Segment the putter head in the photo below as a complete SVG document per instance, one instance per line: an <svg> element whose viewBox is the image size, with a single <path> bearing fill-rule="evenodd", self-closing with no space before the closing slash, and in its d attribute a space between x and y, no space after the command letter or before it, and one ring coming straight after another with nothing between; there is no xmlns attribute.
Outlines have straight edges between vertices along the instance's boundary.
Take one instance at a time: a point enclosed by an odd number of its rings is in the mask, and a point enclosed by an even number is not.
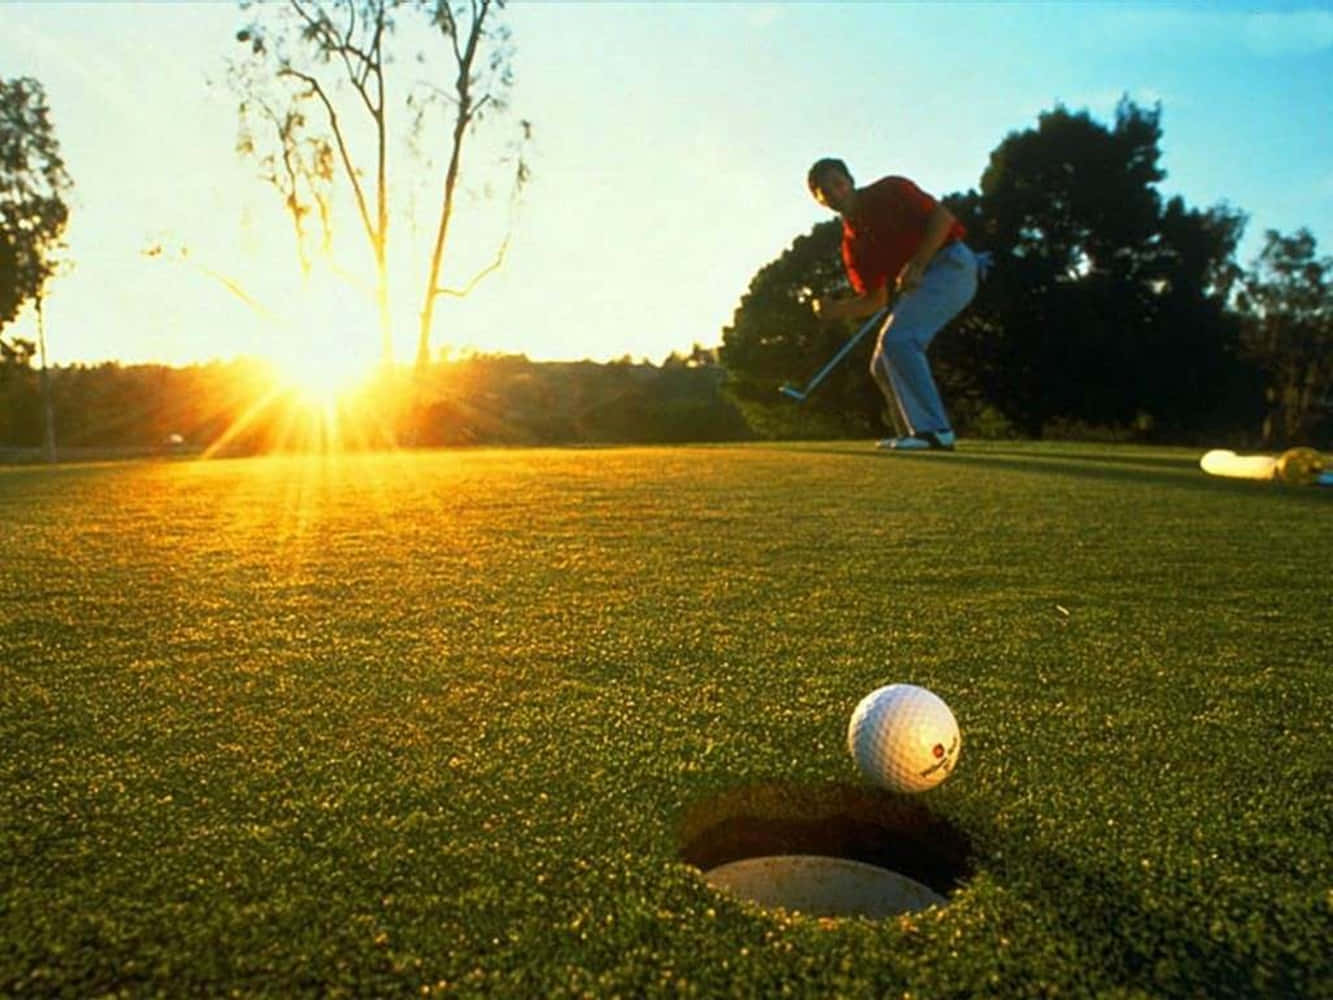
<svg viewBox="0 0 1333 1000"><path fill-rule="evenodd" d="M797 401L804 401L807 397L802 391L790 386L784 385L779 388L779 392L784 395Z"/></svg>

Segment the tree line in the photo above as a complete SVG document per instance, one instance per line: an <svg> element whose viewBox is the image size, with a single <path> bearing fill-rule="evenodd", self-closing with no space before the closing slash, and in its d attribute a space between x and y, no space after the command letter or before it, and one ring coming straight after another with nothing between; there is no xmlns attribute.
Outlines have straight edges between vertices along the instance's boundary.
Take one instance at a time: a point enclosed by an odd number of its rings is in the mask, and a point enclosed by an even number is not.
<svg viewBox="0 0 1333 1000"><path fill-rule="evenodd" d="M1123 99L1110 126L1060 107L1040 115L1036 127L1009 134L992 152L977 189L942 199L967 227L972 247L993 253L994 265L970 308L932 346L938 381L963 435L1113 436L1163 442L1234 442L1276 447L1298 444L1328 445L1333 425L1333 262L1319 256L1312 234L1267 232L1262 252L1247 270L1235 261L1246 218L1227 204L1201 210L1160 194L1160 106L1149 110ZM846 287L839 255L840 221L819 223L756 274L723 336L720 358L733 376L731 390L749 420L776 433L874 434L882 425L882 399L866 374L871 337L797 415L779 401L776 388L811 371L849 335L849 326L821 327L810 312L809 300Z"/></svg>
<svg viewBox="0 0 1333 1000"><path fill-rule="evenodd" d="M709 351L698 347L689 355L674 353L660 364L634 361L539 363L518 355L478 355L432 364L426 372L384 369L359 389L326 406L305 396L265 362L242 360L179 367L115 364L57 366L49 372L53 419L62 458L208 455L230 457L282 451L384 449L410 441L413 446L512 445L532 446L671 443L742 440L756 437L722 387L726 376ZM0 461L34 461L42 455L43 423L39 374L31 365L12 362L0 368Z"/></svg>
<svg viewBox="0 0 1333 1000"><path fill-rule="evenodd" d="M504 18L507 0L288 0L268 4L238 0L240 17L225 83L236 97L240 128L237 150L275 194L274 205L292 226L294 276L310 287L318 274L372 288L383 367L393 368L391 331L399 327L387 290L390 261L400 256L421 260L423 281L417 314L416 368L424 380L430 361L439 301L466 295L504 262L520 196L530 175L525 153L533 125L523 119L495 162L470 169L490 182L498 170L507 175L507 226L490 259L479 264L455 253L465 145L482 127L505 112L513 79L513 39ZM21 78L0 83L0 364L18 399L22 399L22 371L37 355L43 380L48 377L42 307L48 281L61 263L68 212L63 196L71 189L40 81ZM369 274L348 274L336 252L335 234L359 234L370 252ZM38 344L3 337L3 330L29 302L36 308ZM260 312L264 311L240 281L204 263L194 265ZM192 260L190 247L168 238L145 248L144 258ZM439 202L425 248L417 246L403 218L426 218L432 197ZM45 451L54 453L54 387L43 381ZM456 256L462 264L445 269Z"/></svg>
<svg viewBox="0 0 1333 1000"><path fill-rule="evenodd" d="M306 275L329 253L340 178L372 251L380 336L387 350L376 389L395 409L362 419L377 441L400 444L685 440L877 435L884 426L881 397L866 373L870 339L800 407L775 391L785 381L800 381L834 352L851 330L817 324L808 301L844 288L837 219L819 223L756 272L714 354L698 347L661 365L543 366L518 358L473 358L458 364L432 360L429 345L436 299L465 293L503 263L508 237L463 287L449 288L439 279L466 139L488 112L501 110L511 79L509 32L496 20L504 2L291 0L279 6L240 5L251 17L235 36L245 55L233 65L243 131L239 152L254 159L292 222L298 271ZM976 188L943 199L968 228L970 243L996 260L974 303L932 346L940 386L963 436L1107 437L1166 442L1328 447L1333 430L1333 265L1308 231L1268 232L1258 257L1246 267L1235 260L1247 217L1225 204L1201 210L1161 194L1161 113L1123 99L1110 125L1058 106L999 142ZM71 188L41 84L23 77L0 83L0 446L54 450L55 427L71 446L152 448L173 436L244 451L278 445L297 407L275 376L247 364L183 368L105 365L47 369L42 305L47 283L58 270ZM430 108L446 109L445 191L431 250L414 367L405 373L388 356L389 305L383 293L388 226L385 79L397 64L386 46L398 24L391 11L423 17L451 55L440 61L451 88L408 98L419 129ZM368 125L370 158L358 160L335 108L347 98ZM37 342L4 336L5 327L31 302L39 322ZM511 209L528 176L520 145L507 161Z"/></svg>

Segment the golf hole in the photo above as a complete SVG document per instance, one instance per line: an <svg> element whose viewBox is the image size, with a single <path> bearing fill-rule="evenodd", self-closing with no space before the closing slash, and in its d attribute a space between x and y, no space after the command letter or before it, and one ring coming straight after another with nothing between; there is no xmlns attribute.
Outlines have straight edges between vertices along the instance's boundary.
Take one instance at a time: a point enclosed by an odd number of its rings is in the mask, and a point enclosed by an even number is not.
<svg viewBox="0 0 1333 1000"><path fill-rule="evenodd" d="M931 813L921 802L860 786L836 785L817 787L770 783L738 788L697 803L684 812L680 825L681 860L700 869L709 885L716 890L764 907L824 918L857 916L878 919L939 906L972 874L970 841L959 830Z"/></svg>

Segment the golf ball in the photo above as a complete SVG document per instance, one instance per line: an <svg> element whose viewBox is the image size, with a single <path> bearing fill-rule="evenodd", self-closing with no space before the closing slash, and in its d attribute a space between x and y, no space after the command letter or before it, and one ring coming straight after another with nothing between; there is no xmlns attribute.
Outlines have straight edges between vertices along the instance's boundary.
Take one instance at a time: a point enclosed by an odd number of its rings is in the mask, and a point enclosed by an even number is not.
<svg viewBox="0 0 1333 1000"><path fill-rule="evenodd" d="M865 696L852 712L847 735L848 749L857 767L866 779L888 790L903 793L917 793L938 785L951 773L961 753L961 734L954 716L946 703L933 692L919 686L898 683L882 687Z"/></svg>

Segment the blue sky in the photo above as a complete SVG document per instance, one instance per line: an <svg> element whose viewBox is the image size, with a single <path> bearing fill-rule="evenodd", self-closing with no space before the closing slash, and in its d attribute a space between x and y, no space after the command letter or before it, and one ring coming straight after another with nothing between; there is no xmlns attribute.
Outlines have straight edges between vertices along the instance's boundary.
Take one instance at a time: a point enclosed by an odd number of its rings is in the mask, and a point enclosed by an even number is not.
<svg viewBox="0 0 1333 1000"><path fill-rule="evenodd" d="M471 171L459 211L451 280L461 281L489 258L503 227L505 196L492 160L520 117L534 122L533 169L505 267L464 300L442 300L434 346L522 352L535 359L662 358L671 351L716 344L754 273L826 214L804 193L804 169L818 155L841 155L862 180L903 172L937 195L975 187L992 148L1058 102L1109 123L1120 95L1163 108L1164 192L1199 208L1225 201L1250 215L1242 261L1254 257L1265 229L1311 228L1324 255L1333 255L1333 12L1329 5L1205 3L519 3L507 11L516 49L510 113L469 147ZM378 345L363 293L328 281L302 293L290 236L275 195L235 153L235 98L217 83L243 17L231 3L0 3L0 76L34 75L47 87L54 123L76 185L68 239L73 267L51 285L45 316L53 361L192 361L257 353L294 366L368 361ZM441 172L415 171L402 159L394 188L407 210L393 224L404 241L430 231ZM393 277L399 357L410 359L426 264L420 252L403 247ZM367 274L365 242L349 221L340 228L338 256L345 271ZM279 318L261 319L206 272L228 275ZM154 241L191 248L190 265L142 256ZM32 336L31 312L5 332Z"/></svg>

